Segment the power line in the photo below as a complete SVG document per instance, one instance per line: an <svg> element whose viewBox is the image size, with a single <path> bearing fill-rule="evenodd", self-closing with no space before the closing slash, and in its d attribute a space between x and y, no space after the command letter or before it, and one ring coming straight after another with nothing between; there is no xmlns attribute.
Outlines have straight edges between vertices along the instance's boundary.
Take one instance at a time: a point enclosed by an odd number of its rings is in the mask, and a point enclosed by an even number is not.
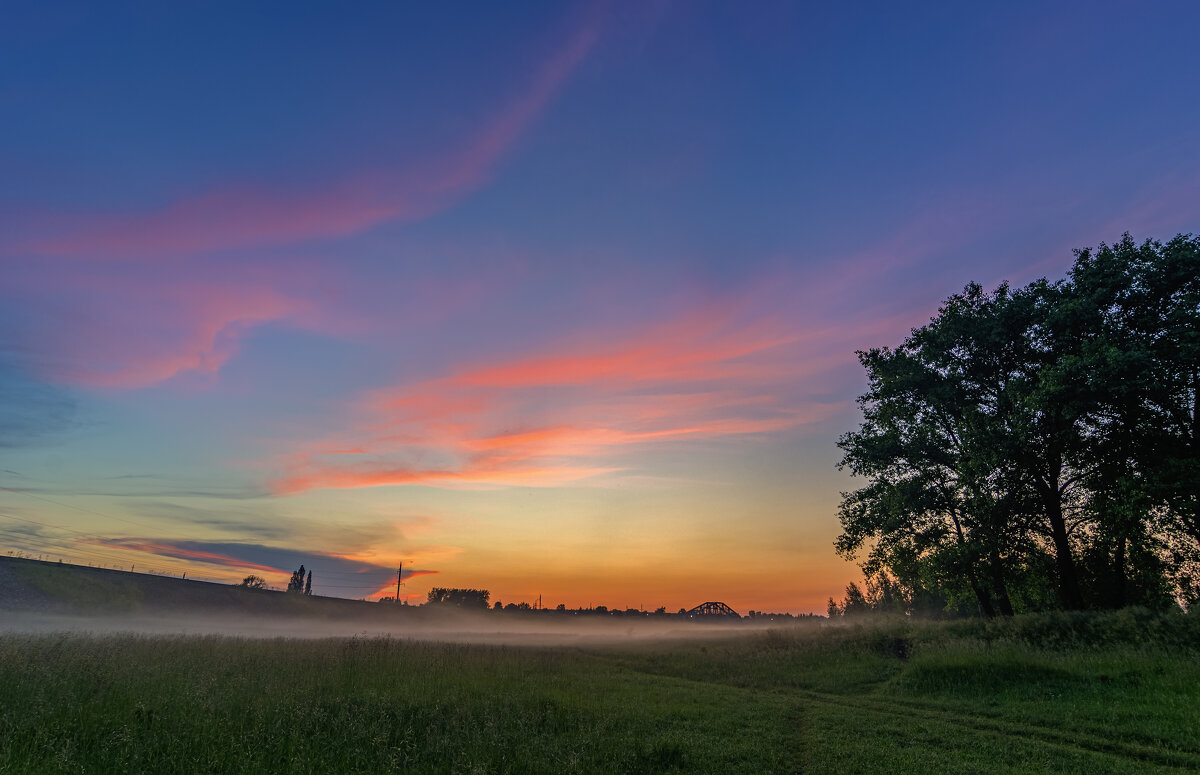
<svg viewBox="0 0 1200 775"><path fill-rule="evenodd" d="M147 552L141 550L107 542L99 535L41 521L0 512L0 518L8 519L76 534L100 543L88 544L89 549L81 549L77 545L60 542L45 536L26 536L21 542L28 545L55 547L64 550L66 554L98 560L110 563L117 559L121 567L125 567L128 557L113 552L129 552L140 558L147 555L160 559L155 565L181 568L185 571L194 570L197 563L181 558ZM146 562L144 566L149 568L151 563ZM211 565L214 563L202 563L202 565ZM137 566L134 561L130 566Z"/></svg>
<svg viewBox="0 0 1200 775"><path fill-rule="evenodd" d="M136 526L151 530L155 529L148 525L124 518L115 516L79 506L50 499L24 490L12 488L0 485L0 489L11 493L25 496L65 508L68 508Z"/></svg>
<svg viewBox="0 0 1200 775"><path fill-rule="evenodd" d="M208 562L201 558L185 559L125 546L111 542L101 535L43 521L0 512L0 518L21 522L77 535L94 542L87 551L76 545L53 540L45 536L27 536L20 542L27 546L53 547L60 552L39 552L45 554L64 554L70 557L80 557L109 566L123 568L128 557L114 552L127 552L159 558L155 565L166 566L172 573L194 571L197 566L214 566L231 569L244 570L258 564L248 560L246 565L236 565ZM8 487L0 486L0 490L28 497L54 505L153 530L145 524ZM318 567L311 568L323 577L364 577L385 570L384 566L369 566L361 570L353 571L323 570ZM319 584L321 589L375 589L383 583L364 578L362 584ZM285 569L274 569L279 574L287 573ZM138 563L130 562L131 571ZM230 557L236 564L240 558ZM148 562L143 566L154 570ZM295 552L302 557L307 553Z"/></svg>
<svg viewBox="0 0 1200 775"><path fill-rule="evenodd" d="M20 542L27 546L40 547L39 554L77 558L100 562L102 567L136 567L137 563L128 563L128 556L115 553L120 551L150 554L134 549L117 546L110 550L99 548L82 549L77 545L54 540L43 536L31 536ZM159 570L152 565L164 566L174 575L179 572L194 571L196 563L161 555L150 555L167 561L156 563L142 563L150 571ZM319 589L348 589L377 591L383 585L383 580L363 578L363 584L337 584L319 583ZM88 538L99 538L93 534L1 512L0 518L62 530ZM318 574L325 574L318 568L312 568ZM24 549L31 553L34 549ZM287 571L277 570L281 574ZM62 551L49 551L55 549Z"/></svg>
<svg viewBox="0 0 1200 775"><path fill-rule="evenodd" d="M79 506L54 500L22 490L0 485L0 489L15 494L22 495L55 505L110 519L154 531L161 529L146 524ZM372 572L377 568L381 570L386 568L390 574L390 566L369 566L365 571L347 571L327 570L321 571L323 575L337 575L352 576ZM98 534L84 532L52 524L30 520L25 520L31 523L66 531L103 541L103 537ZM310 554L302 551L294 552L301 558ZM199 543L226 543L224 542L195 542ZM277 572L286 573L287 571L281 569ZM284 548L283 551L292 551ZM329 555L317 555L327 557Z"/></svg>
<svg viewBox="0 0 1200 775"><path fill-rule="evenodd" d="M73 546L56 542L43 540L25 543L26 548L19 550L23 554L35 554L54 557L60 559L67 558L73 560L78 564L89 561L95 563L92 567L123 569L136 567L139 563L130 563L128 557L119 557L115 555L81 551ZM141 566L149 571L169 570L173 576L177 572L189 572L194 570L187 566L172 565L168 563L150 563L142 562Z"/></svg>

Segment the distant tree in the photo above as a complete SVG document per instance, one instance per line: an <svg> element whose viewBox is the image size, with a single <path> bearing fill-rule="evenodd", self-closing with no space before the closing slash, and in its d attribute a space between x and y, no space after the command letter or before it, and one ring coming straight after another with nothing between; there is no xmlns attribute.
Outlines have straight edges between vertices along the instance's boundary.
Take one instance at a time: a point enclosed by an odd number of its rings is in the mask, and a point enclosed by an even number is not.
<svg viewBox="0 0 1200 775"><path fill-rule="evenodd" d="M909 601L908 596L897 580L884 569L867 580L867 586L866 597L872 611L883 613L892 613L903 614L909 611Z"/></svg>
<svg viewBox="0 0 1200 775"><path fill-rule="evenodd" d="M242 580L240 584L242 588L254 590L266 590L267 584L265 580L255 575L249 575Z"/></svg>
<svg viewBox="0 0 1200 775"><path fill-rule="evenodd" d="M566 607L564 603L559 603L555 609L557 612L562 613L566 611Z"/></svg>
<svg viewBox="0 0 1200 775"><path fill-rule="evenodd" d="M870 605L860 587L856 583L852 582L846 587L846 596L843 603L840 607L843 616L853 616L868 613L871 609Z"/></svg>
<svg viewBox="0 0 1200 775"><path fill-rule="evenodd" d="M450 605L461 608L468 608L487 609L490 596L490 591L482 589L444 588L434 587L429 592L427 598L427 604L444 605Z"/></svg>
<svg viewBox="0 0 1200 775"><path fill-rule="evenodd" d="M293 572L289 581L286 591L290 593L302 594L304 591L305 578L306 574L305 568L302 564L299 569Z"/></svg>
<svg viewBox="0 0 1200 775"><path fill-rule="evenodd" d="M310 569L307 574L305 583L304 592L305 595L312 595L312 572Z"/></svg>
<svg viewBox="0 0 1200 775"><path fill-rule="evenodd" d="M498 611L503 609L503 605L501 601L497 600L498 601L495 601L493 605L493 609Z"/></svg>

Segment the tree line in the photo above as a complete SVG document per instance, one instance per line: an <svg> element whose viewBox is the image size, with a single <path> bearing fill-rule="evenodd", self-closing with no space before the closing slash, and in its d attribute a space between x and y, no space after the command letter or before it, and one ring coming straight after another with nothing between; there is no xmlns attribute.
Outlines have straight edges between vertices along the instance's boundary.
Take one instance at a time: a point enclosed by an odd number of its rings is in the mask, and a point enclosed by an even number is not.
<svg viewBox="0 0 1200 775"><path fill-rule="evenodd" d="M1127 234L1116 244L1078 251L1069 276L1055 283L1042 279L1016 290L1005 284L988 293L977 283L948 298L928 324L913 330L900 345L858 352L869 386L859 400L863 422L837 442L844 454L838 466L867 483L844 495L838 511L842 532L834 546L842 557L860 560L868 590L852 585L841 605L830 599L830 614L869 610L980 612L991 617L1025 610L1186 605L1200 598L1200 239L1188 235L1137 244Z"/></svg>
<svg viewBox="0 0 1200 775"><path fill-rule="evenodd" d="M294 594L312 595L312 570L306 571L303 564L297 570L292 573L286 588L286 592ZM271 589L264 578L254 575L250 575L243 578L238 586L251 590L266 590Z"/></svg>

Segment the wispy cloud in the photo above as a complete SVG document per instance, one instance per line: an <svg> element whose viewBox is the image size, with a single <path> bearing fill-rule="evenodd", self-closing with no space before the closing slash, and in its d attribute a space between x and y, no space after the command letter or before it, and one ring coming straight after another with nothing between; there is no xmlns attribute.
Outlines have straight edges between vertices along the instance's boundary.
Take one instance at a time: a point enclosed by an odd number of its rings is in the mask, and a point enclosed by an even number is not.
<svg viewBox="0 0 1200 775"><path fill-rule="evenodd" d="M53 256L137 259L184 255L260 245L292 243L317 238L335 238L355 234L386 221L418 220L445 210L488 182L499 164L549 106L601 36L606 19L604 4L593 4L523 83L463 146L420 155L408 167L357 173L315 191L282 192L269 187L238 184L182 199L155 211L130 215L30 216L46 234L4 246L4 252Z"/></svg>
<svg viewBox="0 0 1200 775"><path fill-rule="evenodd" d="M300 564L312 571L314 593L337 596L364 597L375 594L395 583L395 567L325 552L301 550L259 544L247 543L135 538L84 538L80 543L200 564L227 571L260 573L275 584L285 581ZM433 569L405 568L404 579L439 573Z"/></svg>
<svg viewBox="0 0 1200 775"><path fill-rule="evenodd" d="M847 360L844 353L831 358L824 352L832 332L818 328L797 328L795 319L761 307L759 297L743 297L704 303L662 322L620 334L593 331L581 340L463 367L444 377L372 392L359 401L357 431L346 436L319 440L283 461L285 472L271 484L277 492L401 485L447 487L556 486L630 470L622 452L651 445L683 444L734 436L759 437L814 422L842 406L842 402L797 397L796 382Z"/></svg>
<svg viewBox="0 0 1200 775"><path fill-rule="evenodd" d="M573 26L470 138L459 146L416 154L407 167L361 171L314 191L279 191L267 187L238 184L188 197L147 213L82 215L24 214L16 224L25 235L0 244L0 254L24 259L11 265L9 293L26 318L45 322L30 329L36 370L48 380L99 390L129 390L161 385L181 377L210 379L234 358L248 333L271 323L325 331L356 315L347 305L333 311L331 295L345 280L341 264L257 258L248 262L240 252L216 257L212 252L351 235L386 221L417 220L445 210L484 185L556 97L599 39L607 21L603 5L575 18ZM451 295L448 284L437 293Z"/></svg>
<svg viewBox="0 0 1200 775"><path fill-rule="evenodd" d="M74 355L62 359L54 369L54 377L67 382L93 388L130 389L159 384L184 374L212 376L237 353L241 338L248 329L271 321L296 316L304 309L304 303L264 286L230 284L216 285L164 286L157 295L146 294L156 300L157 314L152 315L159 326L150 326L146 318L115 328L75 331L73 342L61 342L58 351ZM149 311L144 308L131 312L144 315Z"/></svg>
<svg viewBox="0 0 1200 775"><path fill-rule="evenodd" d="M211 549L200 542L183 542L175 544L164 541L142 539L84 538L80 543L144 553L156 556L203 563L242 571L251 570L272 574L282 573L284 569Z"/></svg>

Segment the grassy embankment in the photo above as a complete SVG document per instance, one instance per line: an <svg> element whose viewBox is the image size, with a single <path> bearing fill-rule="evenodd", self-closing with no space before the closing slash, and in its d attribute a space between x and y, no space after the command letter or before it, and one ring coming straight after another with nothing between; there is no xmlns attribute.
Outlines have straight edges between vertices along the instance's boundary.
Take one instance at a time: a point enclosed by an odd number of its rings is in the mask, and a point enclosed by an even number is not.
<svg viewBox="0 0 1200 775"><path fill-rule="evenodd" d="M706 772L1179 772L1200 770L1200 625L1196 617L1122 613L1108 615L1023 617L1010 622L927 624L900 621L842 628L802 627L722 640L629 645L621 648L535 648L433 644L381 639L249 640L228 638L58 635L0 636L0 772Z"/></svg>

